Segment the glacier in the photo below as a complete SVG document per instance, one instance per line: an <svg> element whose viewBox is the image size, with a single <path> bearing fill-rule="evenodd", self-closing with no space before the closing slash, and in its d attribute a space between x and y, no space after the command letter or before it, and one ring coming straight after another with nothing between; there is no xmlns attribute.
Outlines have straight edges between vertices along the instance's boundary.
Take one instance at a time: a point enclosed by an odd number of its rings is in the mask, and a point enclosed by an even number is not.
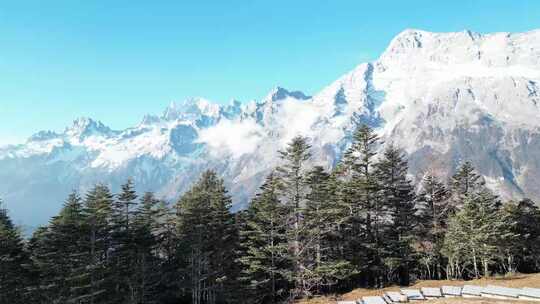
<svg viewBox="0 0 540 304"><path fill-rule="evenodd" d="M311 140L314 163L330 168L335 165L350 142L351 134L359 124L367 124L376 129L386 144L394 143L408 154L411 177L417 180L427 173L433 173L447 179L462 161L470 160L486 180L488 186L505 199L527 197L540 199L540 30L521 33L503 33L481 34L470 31L439 33L408 29L396 36L377 60L361 64L313 96L277 87L261 100L246 102L234 100L225 106L202 98L192 98L169 105L161 115L146 115L138 125L124 130L114 130L90 118L79 118L62 132L42 131L32 136L23 144L0 147L0 197L6 202L15 221L34 227L44 223L58 211L68 193L75 189L83 193L97 182L104 182L116 190L129 177L133 178L139 191L153 191L168 201L175 201L205 169L214 169L224 178L233 196L234 210L244 208L265 177L279 162L278 152L296 135L308 136Z"/></svg>

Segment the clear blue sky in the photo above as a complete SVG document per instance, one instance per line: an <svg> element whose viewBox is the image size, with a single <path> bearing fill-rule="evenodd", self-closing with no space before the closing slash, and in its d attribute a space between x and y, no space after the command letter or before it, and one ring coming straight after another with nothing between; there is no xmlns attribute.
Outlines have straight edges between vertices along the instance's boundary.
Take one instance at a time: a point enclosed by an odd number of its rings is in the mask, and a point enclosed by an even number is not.
<svg viewBox="0 0 540 304"><path fill-rule="evenodd" d="M169 102L192 96L202 96L224 104L234 97L243 101L262 98L272 87L278 85L312 94L360 63L377 58L394 35L406 28L416 28L433 31L460 31L466 29L481 32L509 31L514 32L540 28L540 1L499 0L479 1L390 1L292 0L240 1L230 0L200 1L71 1L6 1L0 1L0 144L21 141L36 131L44 129L61 130L76 117L87 116L97 119L114 128L119 129L134 125L147 113L159 114Z"/></svg>

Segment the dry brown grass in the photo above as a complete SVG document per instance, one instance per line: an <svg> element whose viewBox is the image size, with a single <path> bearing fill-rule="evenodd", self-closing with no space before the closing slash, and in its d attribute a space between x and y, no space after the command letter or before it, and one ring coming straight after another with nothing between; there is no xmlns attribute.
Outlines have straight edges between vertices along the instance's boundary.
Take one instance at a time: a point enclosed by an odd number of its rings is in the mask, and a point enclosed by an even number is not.
<svg viewBox="0 0 540 304"><path fill-rule="evenodd" d="M445 285L457 285L461 286L465 284L471 284L483 286L488 285L496 285L508 287L536 287L540 288L540 273L538 274L517 274L512 276L500 277L467 281L454 280L426 281L419 281L412 285L411 288L430 287L439 287ZM382 289L363 289L365 288L356 289L346 294L322 297L299 301L298 304L332 304L339 300L355 300L364 296L382 295L385 291L399 291L399 286L395 286ZM495 304L504 303L508 303L509 301L478 299L449 298L431 301L429 303L445 304L456 303ZM529 303L520 300L519 303Z"/></svg>

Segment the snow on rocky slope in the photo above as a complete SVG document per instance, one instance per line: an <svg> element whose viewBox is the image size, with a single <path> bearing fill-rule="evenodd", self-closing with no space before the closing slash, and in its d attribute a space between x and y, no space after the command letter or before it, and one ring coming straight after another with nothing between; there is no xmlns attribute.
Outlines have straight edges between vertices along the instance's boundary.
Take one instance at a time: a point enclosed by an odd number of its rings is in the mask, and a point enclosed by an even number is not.
<svg viewBox="0 0 540 304"><path fill-rule="evenodd" d="M527 196L540 200L540 47L540 32L480 34L468 31L452 33L434 33L417 30L406 30L394 38L377 61L360 65L312 97L277 87L261 100L244 103L234 101L224 106L199 98L173 103L159 116L147 115L137 126L121 131L112 130L101 123L88 118L79 118L61 134L43 130L30 138L25 144L0 148L0 197L7 201L14 217L18 220L32 225L41 224L57 211L67 194L73 189L84 191L97 182L106 182L115 189L129 177L133 177L140 191L152 190L172 201L196 179L201 171L209 168L217 170L226 181L234 197L235 208L242 208L256 190L264 177L279 161L277 151L297 134L311 137L315 162L329 167L334 165L349 142L351 133L359 123L366 123L378 130L386 143L392 142L404 149L410 157L410 172L416 179L430 171L445 177L452 173L462 160L471 160L485 177L488 184L505 198Z"/></svg>

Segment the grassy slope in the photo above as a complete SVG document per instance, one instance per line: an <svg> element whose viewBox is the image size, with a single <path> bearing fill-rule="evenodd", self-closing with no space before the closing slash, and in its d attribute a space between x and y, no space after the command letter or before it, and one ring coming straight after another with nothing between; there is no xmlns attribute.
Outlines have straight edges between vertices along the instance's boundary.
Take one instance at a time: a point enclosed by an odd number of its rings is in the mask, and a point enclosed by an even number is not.
<svg viewBox="0 0 540 304"><path fill-rule="evenodd" d="M487 285L496 285L510 287L535 287L540 288L540 272L539 274L525 275L521 274L507 277L483 279L468 281L464 281L454 280L450 281L446 280L434 281L419 281L410 287L412 288L429 287L439 287L443 285L458 285L471 284L484 286ZM332 304L336 302L336 300L355 300L364 296L381 295L386 291L395 291L400 290L398 286L381 289L357 289L345 294L311 299L298 302L300 304ZM457 298L455 299L445 299L429 301L429 303L445 304L448 303L473 303L480 304L487 303L491 304L508 303L508 301L502 301L481 299L475 300ZM519 301L519 303L539 303L537 302L531 302Z"/></svg>

